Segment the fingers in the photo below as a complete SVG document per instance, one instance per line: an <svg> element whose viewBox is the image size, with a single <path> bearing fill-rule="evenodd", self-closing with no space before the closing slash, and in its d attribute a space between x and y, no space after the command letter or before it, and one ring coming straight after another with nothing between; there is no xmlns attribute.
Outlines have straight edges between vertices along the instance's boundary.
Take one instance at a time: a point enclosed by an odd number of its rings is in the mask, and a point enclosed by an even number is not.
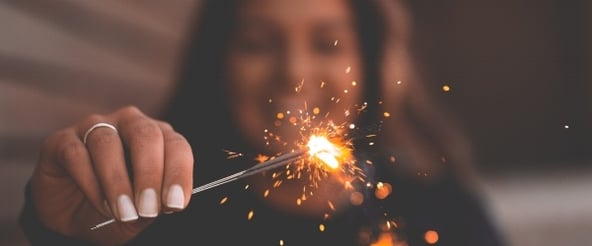
<svg viewBox="0 0 592 246"><path fill-rule="evenodd" d="M156 217L160 211L172 212L184 209L190 200L193 182L193 156L191 147L187 140L173 129L168 123L157 121L145 115L135 108L128 108L123 110L125 116L120 119L120 132L125 145L128 146L133 175L133 182L135 201L139 215L143 217Z"/></svg>
<svg viewBox="0 0 592 246"><path fill-rule="evenodd" d="M129 154L134 178L133 182L135 202L140 216L152 218L157 216L160 210L160 206L161 202L160 198L164 166L164 149L163 134L160 128L155 121L138 112L127 116L120 122L122 138L129 149Z"/></svg>
<svg viewBox="0 0 592 246"><path fill-rule="evenodd" d="M43 156L55 156L57 162L68 173L87 199L89 199L95 208L107 217L112 217L111 212L102 193L99 183L93 169L91 159L85 145L82 142L74 129L70 128L58 132L48 139L46 146L54 146L51 152L56 154ZM63 174L54 173L49 175L58 175L62 176Z"/></svg>
<svg viewBox="0 0 592 246"><path fill-rule="evenodd" d="M83 134L87 137L86 146L92 162L94 170L108 204L115 217L124 222L138 220L138 214L133 203L133 192L125 162L125 154L123 144L118 132L107 127L99 127L92 130L89 134L88 130ZM101 122L110 122L104 117L96 115L89 117L86 121L91 122L81 129L91 129L92 125ZM117 123L112 124L117 128Z"/></svg>
<svg viewBox="0 0 592 246"><path fill-rule="evenodd" d="M123 222L133 221L141 217L152 218L157 216L161 211L172 212L184 209L190 201L193 182L193 157L191 146L183 136L175 131L169 124L157 121L145 115L135 107L128 107L106 116L95 115L87 118L77 129L77 138L72 137L71 144L77 148L69 154L63 156L70 156L65 165L72 169L71 174L93 194L93 203L101 204L102 199L106 200L109 208L116 219ZM116 129L108 127L97 127L89 132L90 128L100 122L112 124ZM85 163L84 167L77 167L78 163ZM86 135L86 146L81 141ZM90 180L83 177L93 176Z"/></svg>
<svg viewBox="0 0 592 246"><path fill-rule="evenodd" d="M191 147L187 140L180 134L174 131L172 127L168 124L163 122L159 122L160 127L163 131L164 142L165 142L164 148L165 160L164 167L165 171L162 196L163 204L165 207L165 212L169 212L181 210L185 208L189 202L193 185L193 164L194 160Z"/></svg>

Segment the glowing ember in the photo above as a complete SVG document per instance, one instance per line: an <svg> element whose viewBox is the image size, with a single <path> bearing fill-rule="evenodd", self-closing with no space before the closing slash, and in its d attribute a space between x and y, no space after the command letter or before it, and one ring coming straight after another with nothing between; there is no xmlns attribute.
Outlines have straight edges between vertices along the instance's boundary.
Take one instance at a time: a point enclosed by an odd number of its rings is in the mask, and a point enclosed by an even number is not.
<svg viewBox="0 0 592 246"><path fill-rule="evenodd" d="M236 157L241 157L243 156L242 153L232 151L228 150L225 150L228 156L227 155L227 159L238 158Z"/></svg>
<svg viewBox="0 0 592 246"><path fill-rule="evenodd" d="M328 204L331 210L335 211L335 207L331 201L328 201Z"/></svg>
<svg viewBox="0 0 592 246"><path fill-rule="evenodd" d="M438 242L439 238L438 232L434 230L429 230L424 233L424 238L426 242L426 243L431 244L435 244Z"/></svg>
<svg viewBox="0 0 592 246"><path fill-rule="evenodd" d="M392 186L388 183L378 182L376 186L375 194L376 198L380 199L384 199L391 194L392 190Z"/></svg>
<svg viewBox="0 0 592 246"><path fill-rule="evenodd" d="M391 246L396 245L392 242L394 241L393 235L390 233L382 233L381 235L380 233L379 239L375 242L370 245L372 246Z"/></svg>
<svg viewBox="0 0 592 246"><path fill-rule="evenodd" d="M223 204L226 203L226 202L228 198L229 197L226 197L222 198L220 202L219 203L219 204Z"/></svg>
<svg viewBox="0 0 592 246"><path fill-rule="evenodd" d="M360 192L356 192L358 191L351 193L350 197L350 201L352 205L356 205L357 206L362 204L364 200L363 194Z"/></svg>

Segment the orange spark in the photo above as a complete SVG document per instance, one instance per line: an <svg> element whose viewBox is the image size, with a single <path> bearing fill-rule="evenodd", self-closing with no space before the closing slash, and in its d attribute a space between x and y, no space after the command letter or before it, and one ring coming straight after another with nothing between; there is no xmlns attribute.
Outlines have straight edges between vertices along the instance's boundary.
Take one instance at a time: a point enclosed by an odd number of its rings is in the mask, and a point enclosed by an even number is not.
<svg viewBox="0 0 592 246"><path fill-rule="evenodd" d="M357 206L362 204L364 200L364 197L362 193L357 191L350 194L350 200L351 204Z"/></svg>
<svg viewBox="0 0 592 246"><path fill-rule="evenodd" d="M378 182L376 186L375 195L378 199L384 199L390 195L392 191L392 186L388 183Z"/></svg>
<svg viewBox="0 0 592 246"><path fill-rule="evenodd" d="M424 240L425 238L426 243L431 244L435 244L437 243L439 239L439 235L438 235L437 231L433 230L427 230L424 235Z"/></svg>
<svg viewBox="0 0 592 246"><path fill-rule="evenodd" d="M220 204L224 204L228 199L228 197L223 197L219 203Z"/></svg>

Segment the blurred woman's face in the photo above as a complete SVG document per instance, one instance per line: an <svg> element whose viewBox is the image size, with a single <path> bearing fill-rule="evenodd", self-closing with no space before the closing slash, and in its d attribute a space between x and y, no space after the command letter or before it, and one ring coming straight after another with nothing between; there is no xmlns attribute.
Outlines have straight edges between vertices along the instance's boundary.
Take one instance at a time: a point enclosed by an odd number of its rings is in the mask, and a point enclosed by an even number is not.
<svg viewBox="0 0 592 246"><path fill-rule="evenodd" d="M355 28L353 14L345 0L251 0L242 2L239 12L237 31L232 38L227 59L227 75L230 80L229 92L234 110L235 118L249 142L257 146L264 144L264 130L272 131L288 143L300 139L299 124L293 124L289 121L292 116L300 117L300 110L305 110L311 115L316 115L319 121L332 121L337 124L353 121L356 105L360 103L362 91L360 78L363 73L359 46ZM348 109L352 114L347 115Z"/></svg>

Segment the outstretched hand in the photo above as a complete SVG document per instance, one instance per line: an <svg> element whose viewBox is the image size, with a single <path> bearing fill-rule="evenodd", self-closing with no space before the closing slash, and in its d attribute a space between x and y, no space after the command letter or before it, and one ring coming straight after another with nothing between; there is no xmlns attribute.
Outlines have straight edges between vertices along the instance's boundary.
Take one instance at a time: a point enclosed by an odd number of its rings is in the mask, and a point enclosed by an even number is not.
<svg viewBox="0 0 592 246"><path fill-rule="evenodd" d="M107 115L91 115L75 125L62 129L52 134L45 142L31 181L33 203L42 222L48 228L64 235L78 238L101 244L121 244L133 238L150 224L159 214L179 211L185 208L190 200L193 183L193 156L191 147L187 140L167 123L149 117L135 107L129 106ZM92 226L112 218L116 219L116 223L91 231Z"/></svg>

